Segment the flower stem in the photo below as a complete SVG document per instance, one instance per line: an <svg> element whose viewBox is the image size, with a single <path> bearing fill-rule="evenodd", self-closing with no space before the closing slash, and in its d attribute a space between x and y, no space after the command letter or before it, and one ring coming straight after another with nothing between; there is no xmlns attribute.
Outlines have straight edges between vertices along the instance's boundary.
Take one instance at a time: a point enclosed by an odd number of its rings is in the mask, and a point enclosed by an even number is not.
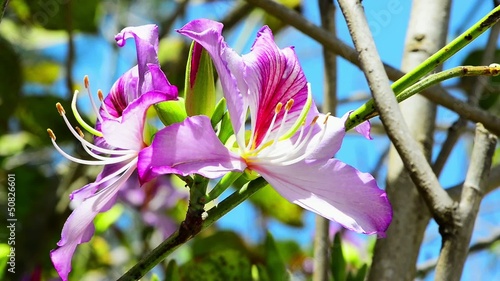
<svg viewBox="0 0 500 281"><path fill-rule="evenodd" d="M500 20L500 6L497 6L484 17L463 33L415 68L393 83L391 87L397 97L404 90L409 87L436 67L444 62L461 49L467 45ZM351 113L345 124L346 131L351 129L374 116L375 109L372 99Z"/></svg>
<svg viewBox="0 0 500 281"><path fill-rule="evenodd" d="M179 229L149 253L128 271L117 280L121 281L138 280L180 246L195 236L196 234L212 225L216 221L233 209L257 191L268 184L263 178L258 178L251 182L245 187L235 192L221 202L216 206L207 211L208 216L204 220L200 217L190 217L190 210L193 203L194 198L191 197L187 215L185 221L181 223ZM198 192L192 191L199 188L203 191L203 184L206 187L208 180L204 179L197 184L196 175L192 185L190 185L190 193L199 199Z"/></svg>

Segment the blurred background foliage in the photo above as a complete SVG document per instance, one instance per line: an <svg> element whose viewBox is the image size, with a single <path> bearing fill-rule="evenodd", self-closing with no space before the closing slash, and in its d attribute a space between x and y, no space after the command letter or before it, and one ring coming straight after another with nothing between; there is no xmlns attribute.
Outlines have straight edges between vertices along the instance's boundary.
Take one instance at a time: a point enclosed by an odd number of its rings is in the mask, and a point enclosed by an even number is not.
<svg viewBox="0 0 500 281"><path fill-rule="evenodd" d="M67 151L81 159L84 155L54 107L57 101L68 107L73 91L81 88L81 76L76 74L77 62L87 59L77 47L77 40L93 39L104 43L117 56L120 51L114 44L114 35L125 26L153 22L160 26L159 58L162 66L170 81L182 92L189 42L171 34L191 8L216 9L225 7L218 20L225 24L225 32L230 32L252 13L262 13L261 23L269 25L276 35L287 25L241 1L182 1L92 0L79 2L68 0L16 0L10 2L0 25L0 184L5 187L7 174L16 174L16 268L17 276L26 280L58 280L49 258L49 252L56 246L64 223L71 211L68 195L74 190L94 180L100 168L77 165L61 158L54 150L45 129L50 127L56 132L59 144ZM297 280L310 280L312 269L312 243L305 247L293 240L274 239L267 231L268 221L274 220L296 229L304 226L304 213L301 208L284 200L272 189L268 187L251 197L250 203L258 212L253 223L262 238L258 241L246 241L241 233L219 229L217 225L202 233L190 243L176 251L173 256L150 273L145 280L286 280L292 276ZM98 216L95 222L96 234L90 242L79 246L73 259L73 269L70 280L93 280L116 279L165 238L165 233L153 225L147 223L142 216L152 203L147 200L134 204L124 199L111 210ZM335 280L363 280L369 265L373 240L361 243L340 229L332 246L332 275ZM183 220L187 204L186 190L180 181L165 177L170 183L170 194L176 194L174 202L154 212L163 219L167 219L174 226ZM499 81L497 77L488 80L491 86L486 89L489 100L480 104L484 109L498 110ZM0 278L11 278L4 271L6 244L0 244ZM119 68L118 64L104 66L114 80L129 66ZM279 0L283 4L301 13L302 5L300 0ZM478 64L482 49L468 55L464 64ZM6 193L4 187L0 191L0 209L5 210ZM85 55L92 55L92 48L103 47L89 43ZM464 79L458 85L466 90L471 84ZM8 234L2 229L0 241L5 241ZM89 114L86 121L93 123L95 117ZM97 62L96 69L103 68L100 61L92 59ZM6 213L2 212L2 221L6 219Z"/></svg>

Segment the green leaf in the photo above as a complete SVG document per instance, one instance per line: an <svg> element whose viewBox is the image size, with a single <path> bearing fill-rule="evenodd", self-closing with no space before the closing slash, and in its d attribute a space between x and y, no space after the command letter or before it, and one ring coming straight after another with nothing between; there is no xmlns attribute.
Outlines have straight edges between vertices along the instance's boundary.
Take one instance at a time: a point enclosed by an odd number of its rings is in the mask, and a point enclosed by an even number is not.
<svg viewBox="0 0 500 281"><path fill-rule="evenodd" d="M215 85L212 61L207 51L199 44L194 41L192 42L186 67L185 86L184 88L185 92L185 101L186 111L189 116L201 115L212 116L215 106Z"/></svg>
<svg viewBox="0 0 500 281"><path fill-rule="evenodd" d="M103 213L98 214L94 220L95 229L97 233L101 233L105 231L113 224L117 221L122 214L124 210L123 206L119 204L115 204L111 209Z"/></svg>
<svg viewBox="0 0 500 281"><path fill-rule="evenodd" d="M266 268L267 274L271 280L276 281L285 281L290 280L290 276L288 272L285 264L279 252L273 237L270 233L267 233L266 240L265 239L264 249L266 261Z"/></svg>
<svg viewBox="0 0 500 281"><path fill-rule="evenodd" d="M74 30L79 30L85 32L96 32L97 30L96 12L100 3L98 0L93 0L76 2L62 1L30 1L25 1L30 11L31 22L35 23L47 29L56 30L65 30L70 23Z"/></svg>
<svg viewBox="0 0 500 281"><path fill-rule="evenodd" d="M181 267L180 270L181 280L186 281L196 281L200 280L209 281L252 281L251 266L250 260L247 255L242 255L240 251L233 249L226 249L218 251L210 252L203 256L193 259Z"/></svg>
<svg viewBox="0 0 500 281"><path fill-rule="evenodd" d="M212 235L205 237L201 237L193 241L192 249L193 255L195 258L204 256L212 252L216 252L226 250L228 249L238 251L243 255L247 255L248 253L246 246L243 240L235 233L231 231L218 231Z"/></svg>
<svg viewBox="0 0 500 281"><path fill-rule="evenodd" d="M46 60L34 62L28 66L23 69L23 74L24 78L27 83L34 83L41 84L49 86L56 82L59 77L61 67L58 63Z"/></svg>
<svg viewBox="0 0 500 281"><path fill-rule="evenodd" d="M346 262L343 255L341 239L341 235L340 233L336 233L334 237L334 239L331 250L331 271L333 278L334 281L345 281L346 279Z"/></svg>
<svg viewBox="0 0 500 281"><path fill-rule="evenodd" d="M303 209L297 205L289 202L280 195L269 185L268 185L261 190L253 195L249 200L262 211L264 215L272 217L285 224L290 226L299 227L303 226Z"/></svg>
<svg viewBox="0 0 500 281"><path fill-rule="evenodd" d="M359 268L355 274L352 274L350 271L347 277L346 281L364 281L368 270L368 266L367 264L363 264L361 268Z"/></svg>
<svg viewBox="0 0 500 281"><path fill-rule="evenodd" d="M175 260L170 260L168 263L165 273L165 280L172 281L181 281L180 273L179 272L179 268Z"/></svg>

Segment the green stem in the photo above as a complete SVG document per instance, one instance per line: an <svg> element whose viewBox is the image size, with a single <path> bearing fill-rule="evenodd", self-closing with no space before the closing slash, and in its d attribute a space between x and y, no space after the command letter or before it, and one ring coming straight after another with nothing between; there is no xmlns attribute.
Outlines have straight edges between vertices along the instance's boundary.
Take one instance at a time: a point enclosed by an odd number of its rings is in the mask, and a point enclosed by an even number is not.
<svg viewBox="0 0 500 281"><path fill-rule="evenodd" d="M221 195L224 191L232 185L232 183L236 181L243 174L240 172L230 172L223 176L223 177L215 186L209 193L206 197L206 202L209 202L215 199Z"/></svg>
<svg viewBox="0 0 500 281"><path fill-rule="evenodd" d="M396 95L411 85L431 71L436 67L444 62L460 50L478 37L496 23L500 18L500 5L491 10L487 15L477 22L471 27L449 43L427 59L418 66L393 83L392 88Z"/></svg>
<svg viewBox="0 0 500 281"><path fill-rule="evenodd" d="M396 98L399 103L420 92L438 83L452 78L466 76L496 76L500 75L500 64L493 64L489 66L461 66L437 73L428 76L400 92L396 97ZM373 103L373 98L363 105L371 110L365 112L369 114L361 116L365 121L378 115Z"/></svg>
<svg viewBox="0 0 500 281"><path fill-rule="evenodd" d="M216 221L233 209L253 194L268 184L263 178L258 178L250 183L244 188L235 192L219 203L218 206L214 207L207 211L207 217L201 222L196 219L196 224L194 228L190 225L188 213L186 216L186 220L180 225L179 229L148 254L121 277L117 280L121 281L138 280L141 278L155 266L166 258L170 254L180 246L195 236L199 232L209 227ZM190 198L190 206L193 199L194 198ZM194 184L190 189L195 189Z"/></svg>
<svg viewBox="0 0 500 281"><path fill-rule="evenodd" d="M484 17L463 33L415 68L393 83L391 87L396 96L431 71L436 67L444 62L461 49L474 40L480 35L496 23L497 23L500 18L500 5L496 7ZM372 100L370 100L351 113L345 124L346 131L351 129L374 116L375 110L376 111Z"/></svg>

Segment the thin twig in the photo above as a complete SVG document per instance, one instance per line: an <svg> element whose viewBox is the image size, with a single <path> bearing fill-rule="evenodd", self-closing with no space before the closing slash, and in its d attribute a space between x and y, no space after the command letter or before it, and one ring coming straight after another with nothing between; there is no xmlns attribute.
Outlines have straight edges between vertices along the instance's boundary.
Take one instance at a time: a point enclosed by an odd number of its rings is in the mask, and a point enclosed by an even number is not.
<svg viewBox="0 0 500 281"><path fill-rule="evenodd" d="M263 9L268 13L276 17L281 19L318 42L325 47L339 55L356 66L360 66L357 52L345 43L307 20L300 14L274 1L268 0L245 0L249 3ZM476 107L469 105L461 100L454 97L441 87L437 86L420 93L433 102L445 107L472 121L481 123L492 132L500 135L500 118ZM404 73L390 65L384 64L385 71L390 79L394 81L402 77ZM497 17L500 17L500 13L498 13Z"/></svg>
<svg viewBox="0 0 500 281"><path fill-rule="evenodd" d="M66 59L66 85L68 96L72 96L74 91L73 72L73 66L75 58L75 46L74 42L73 23L72 6L73 4L71 0L64 4L64 10L66 26L66 30L68 37L68 51Z"/></svg>
<svg viewBox="0 0 500 281"><path fill-rule="evenodd" d="M314 262L313 281L328 281L329 279L330 258L329 251L330 246L329 231L330 221L316 214L315 225L314 252ZM337 67L336 54L324 48L323 51L325 77L323 101L322 109L324 113L329 112L334 115L336 115L337 94ZM335 20L335 6L332 0L319 0L318 2L320 11L322 28L329 32L334 37L336 33Z"/></svg>
<svg viewBox="0 0 500 281"><path fill-rule="evenodd" d="M424 155L411 135L406 125L391 87L383 65L377 52L376 47L370 32L363 9L359 1L339 0L339 4L346 20L350 33L359 56L361 67L367 79L382 121L385 127L389 137L400 155L406 168L436 220L439 222L449 220L453 201L440 185Z"/></svg>

